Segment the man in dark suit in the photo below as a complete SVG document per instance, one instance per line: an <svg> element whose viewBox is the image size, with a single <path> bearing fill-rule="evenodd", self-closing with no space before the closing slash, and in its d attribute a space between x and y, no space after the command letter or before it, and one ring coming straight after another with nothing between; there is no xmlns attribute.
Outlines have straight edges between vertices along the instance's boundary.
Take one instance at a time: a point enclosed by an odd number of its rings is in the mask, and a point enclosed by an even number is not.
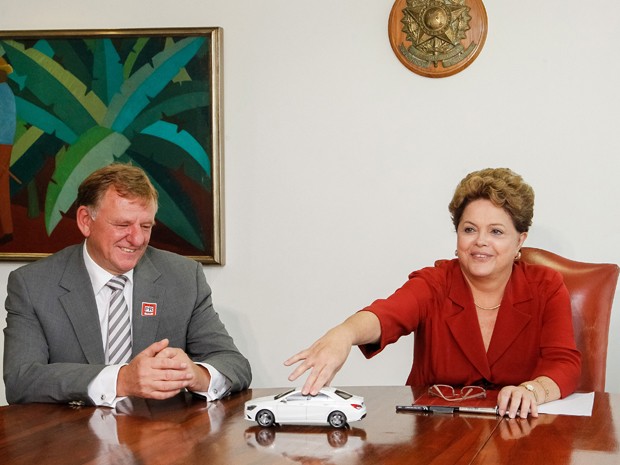
<svg viewBox="0 0 620 465"><path fill-rule="evenodd" d="M114 164L95 171L78 188L76 221L86 241L11 272L8 280L7 325L5 330L4 375L8 403L43 402L67 402L114 406L118 400L130 396L154 399L170 398L184 389L203 395L211 401L249 386L252 371L247 360L238 350L212 306L211 293L200 264L184 257L148 246L157 208L157 192L141 169L127 165ZM127 283L115 287L111 281Z"/></svg>

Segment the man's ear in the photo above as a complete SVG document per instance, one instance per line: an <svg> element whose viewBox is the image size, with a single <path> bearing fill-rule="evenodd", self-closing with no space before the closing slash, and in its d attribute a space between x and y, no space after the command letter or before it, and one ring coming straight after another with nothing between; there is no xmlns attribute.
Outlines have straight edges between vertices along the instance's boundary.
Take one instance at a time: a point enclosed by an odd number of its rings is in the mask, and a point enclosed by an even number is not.
<svg viewBox="0 0 620 465"><path fill-rule="evenodd" d="M77 225L84 237L89 237L91 232L91 225L93 220L91 216L90 212L88 208L84 206L80 206L77 210L76 215L76 219Z"/></svg>

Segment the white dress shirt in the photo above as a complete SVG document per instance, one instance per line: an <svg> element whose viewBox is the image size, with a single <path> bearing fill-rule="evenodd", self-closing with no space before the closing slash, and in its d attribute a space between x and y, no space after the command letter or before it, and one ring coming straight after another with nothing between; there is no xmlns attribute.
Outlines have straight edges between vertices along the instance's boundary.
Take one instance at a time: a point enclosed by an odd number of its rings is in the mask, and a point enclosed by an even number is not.
<svg viewBox="0 0 620 465"><path fill-rule="evenodd" d="M106 284L114 276L95 263L88 253L85 240L83 248L85 264L92 285L96 300L104 351L107 343L107 333L109 310L109 299L112 291ZM95 405L113 407L124 397L117 397L116 388L119 370L123 365L108 365L88 384L88 394ZM210 385L208 392L195 392L210 401L216 400L227 394L231 386L230 381L216 369L207 363L195 362L207 369L211 377ZM133 269L124 274L128 279L123 291L125 299L129 307L130 321L132 320Z"/></svg>

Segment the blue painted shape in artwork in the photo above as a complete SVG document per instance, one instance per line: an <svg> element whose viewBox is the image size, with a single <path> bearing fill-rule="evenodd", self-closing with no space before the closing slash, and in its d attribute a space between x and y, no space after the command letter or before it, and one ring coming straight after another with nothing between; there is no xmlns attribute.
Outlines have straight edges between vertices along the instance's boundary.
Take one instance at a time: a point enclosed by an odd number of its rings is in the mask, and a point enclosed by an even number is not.
<svg viewBox="0 0 620 465"><path fill-rule="evenodd" d="M118 132L122 132L152 100L178 73L180 69L188 63L196 54L205 42L204 38L187 38L181 40L170 47L155 55L152 60L153 66L146 64L125 81L121 89L121 93L116 95L109 105L108 114L104 120L104 125Z"/></svg>
<svg viewBox="0 0 620 465"><path fill-rule="evenodd" d="M47 40L43 39L38 41L37 42L33 47L35 49L41 53L49 57L49 58L53 58L55 54L54 50Z"/></svg>
<svg viewBox="0 0 620 465"><path fill-rule="evenodd" d="M60 119L53 114L38 106L22 98L18 97L16 102L19 113L21 119L32 125L37 127L48 134L54 134L60 139L68 144L74 143L78 137L76 133L66 124Z"/></svg>
<svg viewBox="0 0 620 465"><path fill-rule="evenodd" d="M5 82L0 84L0 144L12 145L13 143L16 129L16 107L14 95L8 84Z"/></svg>
<svg viewBox="0 0 620 465"><path fill-rule="evenodd" d="M101 99L107 106L110 102L112 97L120 91L123 80L123 67L120 61L119 55L110 39L103 39L102 41L98 41L95 50L95 58L93 68L94 78L93 86Z"/></svg>
<svg viewBox="0 0 620 465"><path fill-rule="evenodd" d="M163 139L182 148L185 151L199 164L207 175L211 178L211 172L210 161L208 156L204 149L200 144L191 134L184 130L178 131L176 125L162 121L158 121L142 130L141 133L149 135Z"/></svg>

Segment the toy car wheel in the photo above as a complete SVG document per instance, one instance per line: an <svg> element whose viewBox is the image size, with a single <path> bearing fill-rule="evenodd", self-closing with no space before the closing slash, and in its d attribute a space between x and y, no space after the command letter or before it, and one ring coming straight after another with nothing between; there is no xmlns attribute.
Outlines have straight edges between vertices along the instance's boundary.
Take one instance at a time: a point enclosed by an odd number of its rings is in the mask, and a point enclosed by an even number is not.
<svg viewBox="0 0 620 465"><path fill-rule="evenodd" d="M328 418L328 422L331 426L336 428L340 428L345 426L347 420L345 414L339 411L334 411L329 414Z"/></svg>
<svg viewBox="0 0 620 465"><path fill-rule="evenodd" d="M327 441L332 448L339 448L343 447L347 444L348 440L348 434L345 430L341 429L337 429L333 430L330 430L327 437Z"/></svg>
<svg viewBox="0 0 620 465"><path fill-rule="evenodd" d="M275 432L273 428L260 428L255 434L255 438L258 444L265 447L272 445L275 439Z"/></svg>
<svg viewBox="0 0 620 465"><path fill-rule="evenodd" d="M266 427L272 426L274 423L274 416L272 412L268 410L262 410L257 413L256 418L257 423L261 426Z"/></svg>

